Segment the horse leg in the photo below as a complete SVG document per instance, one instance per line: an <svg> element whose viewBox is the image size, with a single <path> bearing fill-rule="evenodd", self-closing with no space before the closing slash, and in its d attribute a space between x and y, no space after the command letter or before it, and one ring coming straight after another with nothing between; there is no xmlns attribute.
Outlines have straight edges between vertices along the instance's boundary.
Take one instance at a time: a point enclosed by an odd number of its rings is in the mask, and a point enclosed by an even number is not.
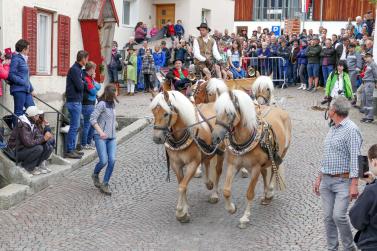
<svg viewBox="0 0 377 251"><path fill-rule="evenodd" d="M184 176L183 171L183 166L177 168L177 167L172 166L172 168L176 175L177 179L178 185L182 182ZM176 210L178 211L182 211L183 209L183 199L180 193L178 193L178 200Z"/></svg>
<svg viewBox="0 0 377 251"><path fill-rule="evenodd" d="M194 177L197 178L201 178L202 176L201 164L200 163L196 170L195 175Z"/></svg>
<svg viewBox="0 0 377 251"><path fill-rule="evenodd" d="M231 199L231 189L233 180L235 173L235 166L231 163L228 162L227 168L227 172L225 181L223 195L224 195L225 203L225 207L227 211L231 214L233 214L236 212L236 208L234 204Z"/></svg>
<svg viewBox="0 0 377 251"><path fill-rule="evenodd" d="M209 199L209 203L214 204L218 202L219 200L219 191L218 186L220 178L222 171L223 157L221 156L217 155L211 159L211 166L210 168L211 174L213 173L214 175L211 175L211 180L214 180L214 190L212 194L210 195ZM215 167L212 166L215 165Z"/></svg>
<svg viewBox="0 0 377 251"><path fill-rule="evenodd" d="M244 168L241 168L241 177L244 178L248 178L249 174L246 168L242 167Z"/></svg>
<svg viewBox="0 0 377 251"><path fill-rule="evenodd" d="M251 170L251 178L247 192L247 204L246 209L243 216L240 218L240 222L239 226L241 229L246 228L246 224L249 222L249 218L251 211L251 209L252 201L255 195L255 187L257 183L259 175L260 175L260 166L253 166Z"/></svg>
<svg viewBox="0 0 377 251"><path fill-rule="evenodd" d="M264 188L264 195L261 200L261 204L264 205L268 205L270 204L272 199L273 199L274 193L274 187L272 183L271 185L271 180L269 179L268 178L272 176L272 168L270 167L266 168L262 168L261 173L263 178Z"/></svg>
<svg viewBox="0 0 377 251"><path fill-rule="evenodd" d="M207 159L202 162L202 166L203 164L205 168L205 174L204 176L205 184L208 190L212 190L213 188L213 180L209 177L211 177L211 163L209 159Z"/></svg>
<svg viewBox="0 0 377 251"><path fill-rule="evenodd" d="M190 216L188 212L188 207L187 194L187 188L188 184L194 175L198 164L197 162L191 162L193 163L189 163L186 167L186 173L179 185L179 199L178 206L180 202L181 204L179 208L177 205L176 216L177 220L181 222L182 223L186 223L190 221Z"/></svg>

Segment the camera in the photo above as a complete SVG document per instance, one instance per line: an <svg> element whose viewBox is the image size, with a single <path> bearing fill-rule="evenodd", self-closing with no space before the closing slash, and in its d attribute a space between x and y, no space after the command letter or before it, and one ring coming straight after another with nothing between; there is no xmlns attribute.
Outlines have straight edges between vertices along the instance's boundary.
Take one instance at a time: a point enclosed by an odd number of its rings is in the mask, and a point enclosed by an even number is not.
<svg viewBox="0 0 377 251"><path fill-rule="evenodd" d="M323 105L327 103L329 104L330 102L331 104L332 98L331 96L327 96L325 97L324 98L324 99L321 103L321 105Z"/></svg>

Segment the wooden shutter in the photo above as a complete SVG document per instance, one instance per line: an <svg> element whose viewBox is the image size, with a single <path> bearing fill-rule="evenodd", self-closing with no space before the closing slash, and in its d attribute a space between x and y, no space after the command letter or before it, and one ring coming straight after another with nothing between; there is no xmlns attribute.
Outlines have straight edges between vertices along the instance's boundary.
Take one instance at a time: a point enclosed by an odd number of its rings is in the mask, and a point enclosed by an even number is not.
<svg viewBox="0 0 377 251"><path fill-rule="evenodd" d="M70 17L62 15L59 15L58 18L58 75L62 76L66 76L68 71L70 67Z"/></svg>
<svg viewBox="0 0 377 251"><path fill-rule="evenodd" d="M36 70L37 40L37 10L33 8L28 7L24 7L23 10L23 18L22 37L30 43L29 49L28 66L29 64L30 75L34 75L36 74Z"/></svg>

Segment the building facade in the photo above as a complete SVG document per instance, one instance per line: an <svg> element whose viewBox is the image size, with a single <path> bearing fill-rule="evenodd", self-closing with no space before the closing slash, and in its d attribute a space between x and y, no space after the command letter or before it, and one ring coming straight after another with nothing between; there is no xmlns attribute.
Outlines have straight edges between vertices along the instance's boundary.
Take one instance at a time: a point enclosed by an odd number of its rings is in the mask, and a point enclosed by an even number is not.
<svg viewBox="0 0 377 251"><path fill-rule="evenodd" d="M215 29L223 30L225 27L232 31L234 27L234 0L154 0L115 0L116 7L119 15L120 23L119 27L115 32L115 38L120 46L124 46L130 36L133 36L136 23L140 21L146 23L149 29L155 25L160 28L170 19L173 23L179 19L182 20L187 35L192 35L196 36L198 34L196 27L203 21L207 22L213 31Z"/></svg>
<svg viewBox="0 0 377 251"><path fill-rule="evenodd" d="M356 16L362 16L369 11L375 12L375 7L366 0L306 0L235 0L235 28L239 27L247 28L250 33L259 26L270 29L274 26L279 26L284 29L284 20L289 19L301 19L301 28L312 29L317 32L321 24L328 29L329 34L339 34L340 28L344 28L349 17L354 21Z"/></svg>

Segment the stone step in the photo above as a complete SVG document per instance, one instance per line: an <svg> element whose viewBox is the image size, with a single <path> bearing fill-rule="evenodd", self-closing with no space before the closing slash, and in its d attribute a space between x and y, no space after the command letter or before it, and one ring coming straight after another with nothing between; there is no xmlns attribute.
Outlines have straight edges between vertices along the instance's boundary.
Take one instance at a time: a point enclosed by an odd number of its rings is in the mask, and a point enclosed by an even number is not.
<svg viewBox="0 0 377 251"><path fill-rule="evenodd" d="M17 184L10 184L0 190L0 209L8 209L13 206L17 204L25 199L29 192L29 188L27 185Z"/></svg>

